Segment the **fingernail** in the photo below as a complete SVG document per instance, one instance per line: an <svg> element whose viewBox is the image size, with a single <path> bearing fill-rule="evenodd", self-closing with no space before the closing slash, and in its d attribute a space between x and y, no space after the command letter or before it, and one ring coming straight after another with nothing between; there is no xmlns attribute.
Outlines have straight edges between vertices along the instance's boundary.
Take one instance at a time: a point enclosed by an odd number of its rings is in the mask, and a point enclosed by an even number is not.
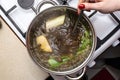
<svg viewBox="0 0 120 80"><path fill-rule="evenodd" d="M85 5L83 4L81 4L77 7L80 9L84 9L85 7Z"/></svg>

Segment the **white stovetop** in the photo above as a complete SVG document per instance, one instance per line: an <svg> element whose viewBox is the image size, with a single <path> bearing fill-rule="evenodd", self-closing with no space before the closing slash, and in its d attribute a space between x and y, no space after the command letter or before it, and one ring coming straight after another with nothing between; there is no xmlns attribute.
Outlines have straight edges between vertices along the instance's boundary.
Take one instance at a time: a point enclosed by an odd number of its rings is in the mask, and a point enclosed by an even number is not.
<svg viewBox="0 0 120 80"><path fill-rule="evenodd" d="M12 6L17 5L17 8L9 14L15 21L19 26L21 30L22 29L23 32L26 32L28 28L30 23L35 16L36 16L34 12L31 9L27 10L22 9L17 3L17 0L0 0L0 4L3 6L6 11L12 7ZM96 34L101 40L113 30L118 24L109 14L102 14L98 12L97 14L96 14L91 18L90 19L92 23L95 30ZM96 50L93 55L93 58L90 63L104 51L116 41L120 36L120 30L118 30L113 36L102 45L101 45L99 49ZM2 16L12 29L14 29L14 30L19 37L21 38L24 43L26 43L24 38L21 35L15 28L14 26L4 14L0 9L0 15ZM77 0L71 0L70 4L69 2L70 6L71 6L75 8L77 8ZM38 2L43 1L41 0L35 0L34 8L35 7L37 6ZM90 12L86 12L85 13L87 16L92 13ZM118 14L117 16L119 17L120 16L119 11L114 13ZM46 7L45 5L44 9Z"/></svg>

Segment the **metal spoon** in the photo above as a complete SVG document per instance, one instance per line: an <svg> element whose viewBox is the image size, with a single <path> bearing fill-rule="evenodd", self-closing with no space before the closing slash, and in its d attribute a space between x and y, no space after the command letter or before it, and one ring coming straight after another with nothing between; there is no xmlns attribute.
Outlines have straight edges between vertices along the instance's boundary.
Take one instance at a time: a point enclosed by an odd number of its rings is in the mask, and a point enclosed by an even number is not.
<svg viewBox="0 0 120 80"><path fill-rule="evenodd" d="M79 21L81 21L83 12L85 11L83 10L81 10L81 11L76 22L75 21L75 25L72 32L74 32L78 25Z"/></svg>
<svg viewBox="0 0 120 80"><path fill-rule="evenodd" d="M30 9L31 7L33 11L37 14L37 12L35 8L33 7L34 1L35 0L18 0L18 4L23 8L26 9Z"/></svg>
<svg viewBox="0 0 120 80"><path fill-rule="evenodd" d="M78 25L78 22L81 21L84 10L82 9L79 14L79 16L76 22L72 32L74 32ZM84 0L84 2L91 2L92 1L93 2L95 0Z"/></svg>

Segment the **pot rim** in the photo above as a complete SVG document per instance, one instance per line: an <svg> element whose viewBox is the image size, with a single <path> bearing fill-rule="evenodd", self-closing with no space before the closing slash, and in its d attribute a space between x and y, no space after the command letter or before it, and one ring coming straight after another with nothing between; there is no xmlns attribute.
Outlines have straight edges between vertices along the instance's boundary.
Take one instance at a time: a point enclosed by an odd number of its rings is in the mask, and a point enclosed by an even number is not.
<svg viewBox="0 0 120 80"><path fill-rule="evenodd" d="M91 50L89 56L82 62L83 63L78 66L70 70L64 71L54 71L46 68L41 65L40 64L33 56L32 51L31 53L30 49L29 40L30 42L29 37L30 31L32 27L31 25L35 22L34 21L37 17L38 16L42 14L43 12L48 10L48 9L60 7L63 8L67 7L65 8L69 8L76 12L78 10L74 8L69 6L63 5L65 6L61 5L56 5L56 6L48 8L44 10L38 14L37 15L32 21L29 26L28 30L26 34L26 44L27 50L29 54L35 63L39 66L45 71L49 73L51 73L57 75L67 75L72 74L82 69L87 66L87 65L90 61L93 56L92 55L95 50L96 46L97 39L96 36L95 31L92 24L89 19L84 13L83 16L85 19L85 21L86 19L89 25L90 25L91 31L93 35L93 41Z"/></svg>

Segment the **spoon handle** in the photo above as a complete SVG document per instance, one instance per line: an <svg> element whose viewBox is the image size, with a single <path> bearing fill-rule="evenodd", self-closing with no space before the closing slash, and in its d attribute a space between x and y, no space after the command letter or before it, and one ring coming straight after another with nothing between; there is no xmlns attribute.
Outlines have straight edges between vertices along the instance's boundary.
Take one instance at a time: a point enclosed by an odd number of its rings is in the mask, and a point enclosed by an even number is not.
<svg viewBox="0 0 120 80"><path fill-rule="evenodd" d="M77 27L79 21L81 21L84 10L82 8L79 14L78 18L76 22L72 32L74 32ZM88 2L93 1L95 0L85 0L82 2Z"/></svg>
<svg viewBox="0 0 120 80"><path fill-rule="evenodd" d="M72 32L74 32L78 25L78 22L81 21L83 12L85 11L83 10L81 10L81 11L76 22L75 21L75 25Z"/></svg>

